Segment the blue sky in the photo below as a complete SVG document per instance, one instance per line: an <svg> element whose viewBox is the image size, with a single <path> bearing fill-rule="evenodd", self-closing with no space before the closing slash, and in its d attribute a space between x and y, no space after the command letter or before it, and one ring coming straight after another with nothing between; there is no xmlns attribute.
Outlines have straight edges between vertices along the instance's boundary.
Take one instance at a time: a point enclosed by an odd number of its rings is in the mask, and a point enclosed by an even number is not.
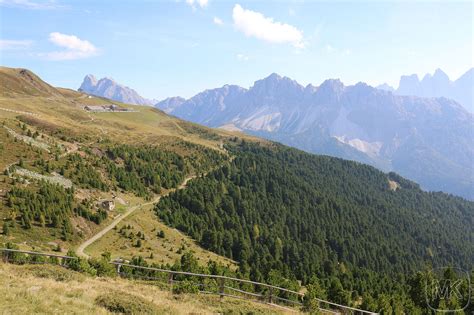
<svg viewBox="0 0 474 315"><path fill-rule="evenodd" d="M346 85L362 81L375 85L385 82L397 86L400 75L433 73L436 68L441 68L454 80L473 66L473 2L347 2L333 1L329 2L297 0L289 1L228 1L206 0L156 1L74 1L0 0L0 63L5 66L29 68L53 85L77 89L86 74L91 73L99 77L107 76L135 89L144 97L161 99L177 95L189 97L207 88L218 87L228 83L249 87L255 81L275 72L292 78L303 84L312 83L316 85L329 78L340 78Z"/></svg>

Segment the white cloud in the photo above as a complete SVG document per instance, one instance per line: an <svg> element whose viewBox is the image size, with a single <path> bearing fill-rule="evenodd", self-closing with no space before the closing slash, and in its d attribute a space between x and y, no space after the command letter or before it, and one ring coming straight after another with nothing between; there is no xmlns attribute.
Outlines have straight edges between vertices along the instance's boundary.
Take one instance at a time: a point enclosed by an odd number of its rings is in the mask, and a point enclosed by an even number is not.
<svg viewBox="0 0 474 315"><path fill-rule="evenodd" d="M29 40L6 40L0 39L0 50L19 50L29 48L33 43L33 41Z"/></svg>
<svg viewBox="0 0 474 315"><path fill-rule="evenodd" d="M223 25L223 21L219 18L218 17L214 17L213 20L214 24L219 25Z"/></svg>
<svg viewBox="0 0 474 315"><path fill-rule="evenodd" d="M194 8L196 8L196 6L203 8L207 6L209 1L207 0L186 0L186 3Z"/></svg>
<svg viewBox="0 0 474 315"><path fill-rule="evenodd" d="M60 47L65 48L64 50L51 52L42 55L51 60L68 60L81 59L91 57L96 55L100 52L93 44L86 40L83 40L74 35L70 35L64 34L58 32L54 32L49 34L49 41L56 45Z"/></svg>
<svg viewBox="0 0 474 315"><path fill-rule="evenodd" d="M236 56L239 61L248 61L249 59L249 57L243 54L237 54L237 56Z"/></svg>
<svg viewBox="0 0 474 315"><path fill-rule="evenodd" d="M235 28L242 32L247 36L257 38L272 43L277 43L279 44L288 43L298 48L302 48L304 47L302 31L291 25L273 21L273 18L268 18L258 12L244 9L238 4L236 4L233 9L233 19Z"/></svg>
<svg viewBox="0 0 474 315"><path fill-rule="evenodd" d="M0 0L0 4L1 6L21 8L26 9L40 10L44 10L59 9L64 8L67 6L61 5L59 5L56 1L52 0L41 1L21 0Z"/></svg>

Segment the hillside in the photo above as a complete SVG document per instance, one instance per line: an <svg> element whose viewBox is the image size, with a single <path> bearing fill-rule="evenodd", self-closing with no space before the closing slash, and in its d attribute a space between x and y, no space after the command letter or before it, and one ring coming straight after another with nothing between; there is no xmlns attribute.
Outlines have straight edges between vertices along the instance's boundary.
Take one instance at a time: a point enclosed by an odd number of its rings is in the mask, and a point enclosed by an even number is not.
<svg viewBox="0 0 474 315"><path fill-rule="evenodd" d="M315 156L277 145L267 148L243 142L230 145L228 149L237 156L231 163L191 183L188 189L176 192L162 199L156 207L157 214L165 223L184 231L198 241L203 247L238 261L241 269L255 279L268 282L277 274L289 279L298 279L310 284L316 276L331 301L348 305L359 299L361 293L366 302L387 293L392 304L409 313L414 312L413 303L407 293L408 277L429 266L441 266L454 265L471 271L474 266L474 203L447 194L423 192L418 185L393 173L385 174L372 167L334 158ZM378 306L365 304L362 308L374 311L385 308L379 300Z"/></svg>
<svg viewBox="0 0 474 315"><path fill-rule="evenodd" d="M132 209L132 213L96 242L83 250L94 258L125 258L135 264L171 268L192 267L184 270L199 273L228 273L235 277L257 280L294 290L307 290L309 295L364 309L414 313L424 310L423 305L415 297L422 294L417 273L430 266L455 265L471 270L474 263L474 203L448 194L423 192L418 185L394 173L384 173L370 166L326 156L318 156L238 133L211 129L170 116L155 108L125 104L64 89L54 88L43 96L28 92L43 84L38 77L34 82L0 98L1 145L0 206L1 228L0 243L16 243L20 248L74 253L78 246ZM2 84L14 86L18 75L6 76ZM88 270L89 264L83 260L82 269ZM152 203L161 197L151 213ZM12 69L2 68L2 72L10 73ZM229 96L236 91L229 87Z"/></svg>
<svg viewBox="0 0 474 315"><path fill-rule="evenodd" d="M138 281L133 281L117 278L96 278L55 266L19 266L0 263L0 290L2 297L0 304L0 310L6 314L50 314L54 309L54 313L69 314L116 314L120 309L122 313L131 314L217 314L235 314L241 312L251 312L255 314L283 314L283 312L271 307L260 304L230 298L222 300L215 296L191 294L173 295L165 288Z"/></svg>
<svg viewBox="0 0 474 315"><path fill-rule="evenodd" d="M32 72L26 69L19 69L0 67L0 85L2 88L0 91L0 96L6 97L4 96L12 97L20 95L39 96L59 96L60 94L57 90L42 80Z"/></svg>
<svg viewBox="0 0 474 315"><path fill-rule="evenodd" d="M324 154L357 161L375 166L384 171L394 171L420 184L425 190L442 191L473 199L474 178L473 173L474 145L472 132L474 124L473 116L455 101L445 98L426 98L410 96L402 96L374 88L362 83L347 87L340 80L327 80L318 86L309 85L303 86L291 79L274 73L267 77L257 81L248 89L233 85L206 90L188 99L172 98L159 102L155 106L177 117L212 127L241 131L301 149L311 153Z"/></svg>
<svg viewBox="0 0 474 315"><path fill-rule="evenodd" d="M0 242L14 242L26 249L34 248L49 251L60 248L64 251L76 246L86 238L91 236L130 208L146 202L146 200L175 187L187 176L204 171L227 157L221 147L222 143L229 135L224 132L218 132L173 118L154 108L128 105L86 95L75 91L52 87L27 70L4 68L0 69L2 91L9 91L0 96L0 138L1 142L0 155L0 196L2 200L0 207L3 231ZM220 261L218 256L203 250L178 232L171 233L174 249L169 248L170 258L165 262L172 262L180 256L175 252L182 247L198 252L204 263L211 257ZM86 111L84 106L112 105L124 108L134 108L133 112L106 112L98 113ZM154 246L161 246L169 240L157 238L152 226L147 234ZM115 209L105 213L99 204L104 200L115 200ZM147 224L159 224L155 216L142 220ZM122 171L123 163L131 163L126 174ZM131 251L137 247L130 246Z"/></svg>

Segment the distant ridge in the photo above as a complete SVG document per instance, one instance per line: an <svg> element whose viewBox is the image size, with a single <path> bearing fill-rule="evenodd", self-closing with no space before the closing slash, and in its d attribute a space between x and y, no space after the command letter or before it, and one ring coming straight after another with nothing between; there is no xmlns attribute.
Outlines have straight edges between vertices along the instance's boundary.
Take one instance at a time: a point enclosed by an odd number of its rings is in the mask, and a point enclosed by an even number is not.
<svg viewBox="0 0 474 315"><path fill-rule="evenodd" d="M420 80L417 74L405 75L400 78L399 86L397 90L385 83L376 87L379 89L391 91L398 95L409 95L423 97L444 97L452 99L459 103L472 113L474 113L474 69L473 67L455 81L451 81L447 74L440 69L436 70L433 75L427 74Z"/></svg>
<svg viewBox="0 0 474 315"><path fill-rule="evenodd" d="M78 91L93 95L107 98L112 100L119 101L125 103L139 105L153 105L153 101L147 99L142 97L134 90L130 88L120 84L116 83L113 79L109 78L103 78L98 80L91 74L87 74L84 79Z"/></svg>

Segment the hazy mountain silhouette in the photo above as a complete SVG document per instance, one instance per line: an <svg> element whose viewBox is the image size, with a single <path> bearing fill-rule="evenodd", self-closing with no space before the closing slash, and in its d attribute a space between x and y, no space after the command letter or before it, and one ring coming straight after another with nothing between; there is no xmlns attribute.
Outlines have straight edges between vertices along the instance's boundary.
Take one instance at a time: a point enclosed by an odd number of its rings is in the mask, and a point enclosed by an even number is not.
<svg viewBox="0 0 474 315"><path fill-rule="evenodd" d="M427 73L421 81L416 74L401 76L399 86L397 90L385 83L376 87L380 89L391 91L398 95L410 95L424 97L444 97L453 99L465 107L469 112L474 113L474 68L472 68L456 80L452 81L440 68L436 70L433 75Z"/></svg>

